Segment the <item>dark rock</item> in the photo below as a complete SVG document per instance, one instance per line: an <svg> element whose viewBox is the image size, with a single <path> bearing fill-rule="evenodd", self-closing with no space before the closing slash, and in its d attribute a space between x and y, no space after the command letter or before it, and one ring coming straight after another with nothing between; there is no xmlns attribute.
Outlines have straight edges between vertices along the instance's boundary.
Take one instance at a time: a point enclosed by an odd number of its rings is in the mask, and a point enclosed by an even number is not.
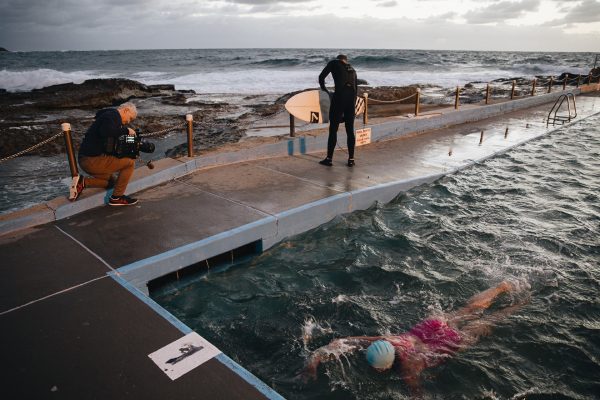
<svg viewBox="0 0 600 400"><path fill-rule="evenodd" d="M366 80L362 79L357 79L357 84L360 85L369 85L369 84Z"/></svg>
<svg viewBox="0 0 600 400"><path fill-rule="evenodd" d="M162 91L160 90L169 91L175 91L175 89L174 85L168 84L160 84L156 85L148 85L148 89L149 89L153 91Z"/></svg>

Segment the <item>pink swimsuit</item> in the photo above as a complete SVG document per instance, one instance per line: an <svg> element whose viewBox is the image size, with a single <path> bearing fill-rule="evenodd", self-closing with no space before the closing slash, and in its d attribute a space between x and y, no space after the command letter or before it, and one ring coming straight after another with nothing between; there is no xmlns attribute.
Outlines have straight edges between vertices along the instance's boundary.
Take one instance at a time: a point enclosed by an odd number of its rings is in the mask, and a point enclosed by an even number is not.
<svg viewBox="0 0 600 400"><path fill-rule="evenodd" d="M459 348L461 340L460 333L442 321L437 319L429 319L421 322L416 325L408 332L398 336L386 338L396 349L396 353L400 360L404 361L412 354L417 351L410 336L414 336L427 346L429 350L425 355L429 366L437 365L444 359L438 355L447 355L455 353Z"/></svg>

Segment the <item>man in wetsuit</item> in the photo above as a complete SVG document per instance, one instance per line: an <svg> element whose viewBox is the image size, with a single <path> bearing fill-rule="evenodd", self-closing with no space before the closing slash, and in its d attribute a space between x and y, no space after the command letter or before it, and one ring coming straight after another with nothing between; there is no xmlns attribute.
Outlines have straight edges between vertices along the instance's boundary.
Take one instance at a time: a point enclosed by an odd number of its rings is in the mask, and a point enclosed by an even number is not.
<svg viewBox="0 0 600 400"><path fill-rule="evenodd" d="M347 55L339 54L336 59L329 62L319 76L319 84L321 89L329 93L325 85L325 79L331 72L335 85L335 91L332 97L331 106L329 116L330 121L327 154L326 158L319 163L328 166L332 166L332 159L337 139L337 133L340 122L344 121L346 130L348 153L349 156L347 165L351 167L355 165L354 159L355 137L354 131L355 105L357 93L357 78L356 71L348 62Z"/></svg>

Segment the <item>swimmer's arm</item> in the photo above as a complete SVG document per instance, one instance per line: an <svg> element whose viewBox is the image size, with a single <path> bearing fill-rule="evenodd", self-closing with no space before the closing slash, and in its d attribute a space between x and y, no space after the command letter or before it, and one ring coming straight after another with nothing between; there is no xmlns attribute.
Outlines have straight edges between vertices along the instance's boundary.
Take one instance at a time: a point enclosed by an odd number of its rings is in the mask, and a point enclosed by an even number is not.
<svg viewBox="0 0 600 400"><path fill-rule="evenodd" d="M321 347L314 351L307 361L303 374L307 378L316 379L317 369L321 362L326 361L332 357L332 355L338 353L349 354L357 350L368 346L371 342L382 339L382 337L347 337L345 338L335 339L327 345Z"/></svg>
<svg viewBox="0 0 600 400"><path fill-rule="evenodd" d="M401 363L401 372L402 378L409 388L412 396L421 397L422 393L421 381L420 377L422 372L426 367L425 360L421 357L416 354L408 358Z"/></svg>

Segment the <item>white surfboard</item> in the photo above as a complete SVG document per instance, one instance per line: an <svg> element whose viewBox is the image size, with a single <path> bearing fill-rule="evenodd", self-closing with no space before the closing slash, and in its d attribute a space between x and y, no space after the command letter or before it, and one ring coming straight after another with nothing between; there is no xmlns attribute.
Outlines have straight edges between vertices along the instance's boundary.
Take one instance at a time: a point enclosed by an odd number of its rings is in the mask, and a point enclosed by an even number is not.
<svg viewBox="0 0 600 400"><path fill-rule="evenodd" d="M300 120L312 123L328 123L329 119L330 99L328 93L322 90L311 90L299 93L293 96L286 102L285 107L289 113ZM356 115L362 114L364 111L364 99L360 97L357 97L356 106Z"/></svg>

